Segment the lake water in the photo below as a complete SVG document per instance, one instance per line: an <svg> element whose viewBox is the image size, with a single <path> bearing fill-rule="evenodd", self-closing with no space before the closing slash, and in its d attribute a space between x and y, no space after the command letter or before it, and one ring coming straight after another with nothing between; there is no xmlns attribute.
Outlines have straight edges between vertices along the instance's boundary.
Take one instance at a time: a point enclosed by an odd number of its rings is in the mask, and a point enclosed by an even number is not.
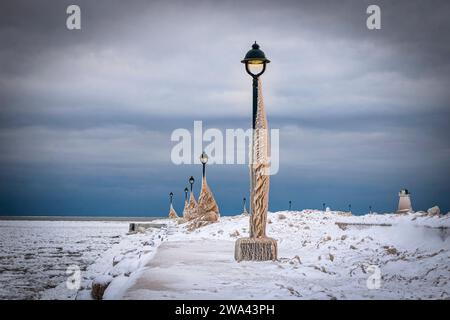
<svg viewBox="0 0 450 320"><path fill-rule="evenodd" d="M0 299L39 299L43 291L57 286L67 279L66 270L69 265L78 265L82 271L84 270L113 245L119 242L121 237L128 232L129 222L157 219L155 218L134 220L124 217L122 221L112 217L112 221L85 221L93 219L80 217L78 221L50 221L43 219L39 221L21 220L0 220Z"/></svg>

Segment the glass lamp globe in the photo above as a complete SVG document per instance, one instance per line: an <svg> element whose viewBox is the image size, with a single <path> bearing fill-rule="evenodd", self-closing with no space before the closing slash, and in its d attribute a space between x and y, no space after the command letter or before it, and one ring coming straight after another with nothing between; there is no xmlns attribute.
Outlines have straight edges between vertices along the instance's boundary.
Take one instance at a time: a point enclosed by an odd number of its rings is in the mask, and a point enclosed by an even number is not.
<svg viewBox="0 0 450 320"><path fill-rule="evenodd" d="M203 151L203 152L200 157L200 160L202 164L206 164L208 162L208 158L207 154Z"/></svg>

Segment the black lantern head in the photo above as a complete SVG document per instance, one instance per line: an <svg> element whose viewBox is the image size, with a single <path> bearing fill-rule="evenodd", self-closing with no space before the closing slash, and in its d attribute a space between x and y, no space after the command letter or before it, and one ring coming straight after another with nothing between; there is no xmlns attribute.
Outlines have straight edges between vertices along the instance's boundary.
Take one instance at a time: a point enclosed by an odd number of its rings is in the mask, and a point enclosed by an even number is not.
<svg viewBox="0 0 450 320"><path fill-rule="evenodd" d="M264 51L260 50L260 46L256 42L252 45L252 49L248 51L244 58L241 62L245 64L247 73L251 75L252 77L256 78L263 74L266 68L266 64L271 62L265 56Z"/></svg>

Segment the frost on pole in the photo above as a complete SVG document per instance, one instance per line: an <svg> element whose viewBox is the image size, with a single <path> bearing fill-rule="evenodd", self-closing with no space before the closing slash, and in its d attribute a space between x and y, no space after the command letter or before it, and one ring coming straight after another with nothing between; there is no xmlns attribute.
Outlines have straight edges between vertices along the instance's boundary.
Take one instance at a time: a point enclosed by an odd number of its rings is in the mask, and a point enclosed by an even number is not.
<svg viewBox="0 0 450 320"><path fill-rule="evenodd" d="M205 175L202 179L202 185L201 192L199 197L198 206L198 210L199 216L206 215L211 215L211 219L217 220L219 216L219 209L212 193L207 183L206 177Z"/></svg>
<svg viewBox="0 0 450 320"><path fill-rule="evenodd" d="M183 214L184 216L187 220L191 220L195 218L197 215L197 207L198 205L194 195L192 191L191 190L190 194L188 207L187 208Z"/></svg>
<svg viewBox="0 0 450 320"><path fill-rule="evenodd" d="M246 208L245 202L244 202L242 214L245 215L249 215L249 214Z"/></svg>
<svg viewBox="0 0 450 320"><path fill-rule="evenodd" d="M186 218L189 210L189 203L187 199L185 201L182 216L183 214L183 218Z"/></svg>
<svg viewBox="0 0 450 320"><path fill-rule="evenodd" d="M178 216L172 204L170 204L169 217L170 219L174 219L179 217Z"/></svg>
<svg viewBox="0 0 450 320"><path fill-rule="evenodd" d="M268 200L270 179L269 170L270 172L269 161L269 149L268 126L262 94L261 80L258 78L258 104L255 128L252 139L252 160L250 167L252 180L251 201L252 214L250 218L251 220L250 226L251 236L258 238L265 237L268 206Z"/></svg>
<svg viewBox="0 0 450 320"><path fill-rule="evenodd" d="M202 185L200 194L198 199L198 203L196 213L192 220L193 220L188 227L188 229L192 230L206 225L215 222L217 222L220 216L219 209L212 193L207 183L206 176L203 176L202 181Z"/></svg>
<svg viewBox="0 0 450 320"><path fill-rule="evenodd" d="M255 130L253 130L251 159L250 166L251 204L250 227L250 238L241 238L236 241L235 252L235 259L238 261L256 261L277 260L277 244L275 240L266 236L266 231L270 177L269 150L270 150L268 132L268 125L266 117L262 94L261 82L258 78L258 94Z"/></svg>

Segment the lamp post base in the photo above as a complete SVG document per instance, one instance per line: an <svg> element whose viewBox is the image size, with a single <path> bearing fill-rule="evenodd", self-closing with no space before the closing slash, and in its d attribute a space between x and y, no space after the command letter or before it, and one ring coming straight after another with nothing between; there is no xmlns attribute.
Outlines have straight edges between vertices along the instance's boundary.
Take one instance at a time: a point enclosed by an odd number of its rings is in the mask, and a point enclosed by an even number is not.
<svg viewBox="0 0 450 320"><path fill-rule="evenodd" d="M266 261L271 260L273 261L277 259L277 243L275 239L265 237L267 238L241 238L236 241L235 248L235 260L239 262L242 261Z"/></svg>

